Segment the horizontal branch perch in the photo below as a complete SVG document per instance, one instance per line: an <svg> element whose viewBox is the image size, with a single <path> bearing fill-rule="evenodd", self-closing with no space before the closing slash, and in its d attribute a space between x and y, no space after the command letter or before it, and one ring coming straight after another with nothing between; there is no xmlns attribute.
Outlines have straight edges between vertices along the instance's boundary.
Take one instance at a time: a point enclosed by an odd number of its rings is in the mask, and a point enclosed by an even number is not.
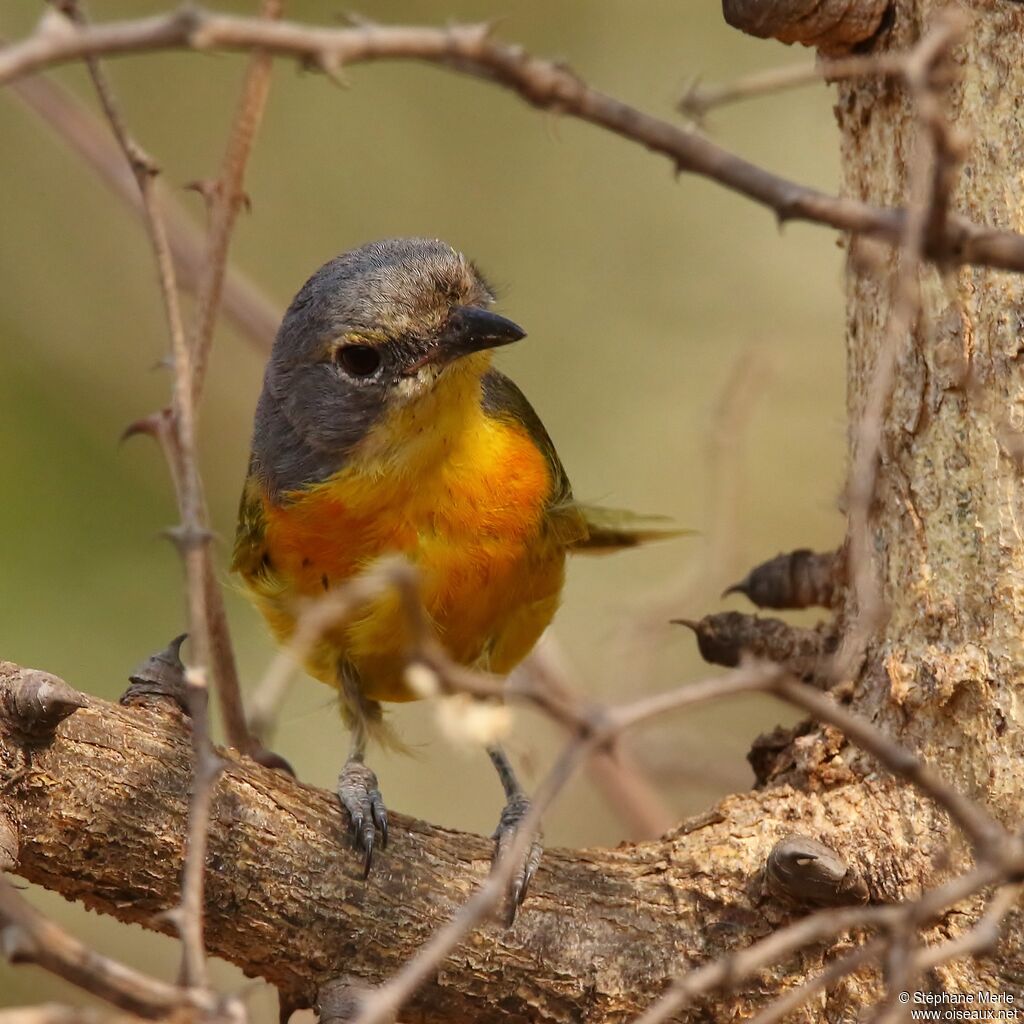
<svg viewBox="0 0 1024 1024"><path fill-rule="evenodd" d="M693 173L715 181L773 210L780 221L802 220L875 237L894 245L901 241L904 218L902 210L881 208L850 198L829 195L780 177L739 157L697 133L652 116L590 87L564 65L533 57L521 48L490 39L490 25L436 28L366 24L348 28L331 28L214 14L192 6L156 17L78 27L57 15L46 17L34 35L0 50L0 85L50 66L92 56L111 56L173 48L203 51L263 51L300 60L333 76L346 65L384 59L419 60L438 64L509 88L532 105L586 120L670 158L679 172ZM931 240L928 254L947 261L983 265L1010 270L1024 270L1024 236L979 225L962 217L950 216L940 237Z"/></svg>
<svg viewBox="0 0 1024 1024"><path fill-rule="evenodd" d="M489 922L466 939L409 1007L414 1019L432 1022L471 1019L480 1023L619 1019L641 1012L681 970L772 933L792 912L761 901L760 870L773 844L800 823L864 872L899 857L899 882L888 870L874 871L871 890L890 900L906 885L919 885L931 867L925 845L897 847L905 814L932 821L938 813L904 786L885 791L876 778L868 788L853 779L826 792L802 793L788 787L728 798L717 809L660 840L611 850L547 850L530 897L513 929ZM206 925L208 950L281 987L293 1003L310 1004L319 986L342 973L378 983L398 969L469 896L488 870L492 844L482 837L454 832L395 814L388 850L367 882L347 841L347 824L333 796L242 758L228 757L212 805L207 862ZM157 930L170 930L160 915L178 901L191 772L187 724L176 709L118 707L92 698L61 725L51 741L33 746L30 770L0 793L0 805L19 833L18 874L101 912ZM793 984L793 963L762 968L753 982L715 1000L718 1007L763 1005L782 982ZM0 715L0 767L15 770L24 761L19 739ZM18 686L29 671L0 661L0 696ZM801 970L819 969L827 945L805 954Z"/></svg>

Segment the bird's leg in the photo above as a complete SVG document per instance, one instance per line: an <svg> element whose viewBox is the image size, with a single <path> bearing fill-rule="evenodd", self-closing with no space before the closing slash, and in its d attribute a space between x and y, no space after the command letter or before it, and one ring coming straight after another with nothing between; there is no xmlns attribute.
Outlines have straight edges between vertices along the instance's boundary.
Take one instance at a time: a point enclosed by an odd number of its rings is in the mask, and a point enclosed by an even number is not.
<svg viewBox="0 0 1024 1024"><path fill-rule="evenodd" d="M382 849L387 845L388 833L387 812L379 789L376 775L364 762L367 740L367 730L362 698L349 704L353 727L353 742L351 752L338 778L337 793L341 804L349 814L354 845L363 855L363 878L367 877L371 868L374 850L379 845Z"/></svg>
<svg viewBox="0 0 1024 1024"><path fill-rule="evenodd" d="M506 856L525 817L532 804L520 785L507 755L501 747L491 746L487 749L503 787L506 799L498 824L492 836L496 842L491 868ZM542 856L541 836L539 831L534 833L529 847L510 879L507 902L507 925L513 924L519 906L523 901Z"/></svg>
<svg viewBox="0 0 1024 1024"><path fill-rule="evenodd" d="M356 744L338 777L337 793L341 803L349 814L354 845L363 855L363 878L367 877L371 868L374 851L378 844L382 848L387 845L388 831L387 813L379 790L377 776L364 762L364 744Z"/></svg>

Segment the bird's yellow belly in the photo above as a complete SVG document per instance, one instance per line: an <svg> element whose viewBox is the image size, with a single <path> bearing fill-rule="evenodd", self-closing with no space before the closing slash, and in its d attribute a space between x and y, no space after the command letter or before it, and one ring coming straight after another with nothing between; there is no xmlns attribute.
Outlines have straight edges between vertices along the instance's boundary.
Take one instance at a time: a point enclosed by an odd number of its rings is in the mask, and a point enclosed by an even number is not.
<svg viewBox="0 0 1024 1024"><path fill-rule="evenodd" d="M294 629L297 598L317 596L355 576L383 555L404 554L418 570L423 605L448 651L457 661L505 674L527 654L555 614L563 581L565 549L546 526L546 505L551 485L547 463L523 430L495 422L476 434L476 449L412 478L408 473L374 475L349 469L282 504L265 503L266 543L269 570L265 586L249 581L257 602L279 639L286 640ZM371 700L402 701L416 698L402 678L410 634L399 595L390 593L370 603L345 624L328 632L306 666L315 677L337 686L339 666L346 662L357 672L363 694Z"/></svg>

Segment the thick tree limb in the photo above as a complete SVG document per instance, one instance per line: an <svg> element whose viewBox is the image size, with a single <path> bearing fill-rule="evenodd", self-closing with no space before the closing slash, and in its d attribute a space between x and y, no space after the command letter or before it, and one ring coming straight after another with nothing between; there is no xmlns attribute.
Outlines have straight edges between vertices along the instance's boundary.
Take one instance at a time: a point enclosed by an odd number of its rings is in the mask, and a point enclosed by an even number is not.
<svg viewBox="0 0 1024 1024"><path fill-rule="evenodd" d="M208 13L191 6L163 16L77 28L46 21L35 34L0 50L0 86L47 67L90 56L119 55L165 49L261 51L298 59L331 75L350 64L383 59L422 60L507 87L532 105L582 119L669 157L679 172L692 173L715 181L773 210L780 221L803 220L875 237L896 246L904 235L904 212L844 197L832 196L782 178L739 157L697 133L652 116L590 87L564 65L534 57L517 47L490 39L490 26L456 26L446 29L404 26L361 25L353 28L331 28ZM955 263L976 264L1011 270L1024 270L1024 236L979 225L961 217L949 217L941 239L931 239L927 254Z"/></svg>
<svg viewBox="0 0 1024 1024"><path fill-rule="evenodd" d="M620 1019L644 1010L680 971L771 935L792 913L762 896L756 875L773 843L801 822L869 877L872 890L887 901L925 885L944 817L905 786L866 783L823 764L816 794L786 787L728 798L715 813L683 826L663 840L612 850L548 851L525 909L512 930L491 922L470 935L422 987L406 1011L416 1020L502 1022ZM387 856L367 883L346 841L347 824L333 797L242 758L230 758L213 800L207 861L206 936L209 950L282 987L290 999L309 1004L320 986L343 972L377 983L395 973L466 899L487 873L492 845L482 837L459 834L395 814ZM89 705L61 724L52 743L33 752L33 770L0 796L0 806L17 824L20 836L19 874L91 907L159 931L171 929L162 913L178 901L191 772L189 742L178 711L116 707L90 697ZM819 970L831 944L820 924L810 931L797 976L791 963L762 963L748 980L725 973L730 992L715 999L717 1009L764 1006L774 994ZM869 997L871 976L847 982L850 999ZM0 742L0 762L16 763L18 740ZM9 686L24 670L0 666L0 684ZM885 920L874 912L856 921ZM961 883L960 897L974 891Z"/></svg>

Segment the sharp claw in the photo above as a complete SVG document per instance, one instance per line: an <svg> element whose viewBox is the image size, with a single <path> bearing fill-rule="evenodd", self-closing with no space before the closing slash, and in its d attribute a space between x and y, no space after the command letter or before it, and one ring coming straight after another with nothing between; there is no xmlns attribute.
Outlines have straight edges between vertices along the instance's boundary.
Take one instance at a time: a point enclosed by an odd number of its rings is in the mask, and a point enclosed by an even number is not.
<svg viewBox="0 0 1024 1024"><path fill-rule="evenodd" d="M358 844L360 843L363 831L364 817L362 813L357 811L352 813L350 810L350 825L353 840Z"/></svg>
<svg viewBox="0 0 1024 1024"><path fill-rule="evenodd" d="M521 880L517 879L513 883L510 888L510 893L511 915L513 920L516 912L516 908L521 905L525 896L525 886Z"/></svg>
<svg viewBox="0 0 1024 1024"><path fill-rule="evenodd" d="M372 866L374 847L374 836L372 832L367 832L362 836L364 852L363 879L368 878Z"/></svg>
<svg viewBox="0 0 1024 1024"><path fill-rule="evenodd" d="M508 901L508 908L506 913L505 922L506 927L511 928L515 923L519 906L519 901L512 896Z"/></svg>
<svg viewBox="0 0 1024 1024"><path fill-rule="evenodd" d="M378 797L374 797L372 801L372 811L373 819L380 836L380 844L382 849L386 848L388 840L388 821L386 809L381 801Z"/></svg>
<svg viewBox="0 0 1024 1024"><path fill-rule="evenodd" d="M525 873L519 903L527 896L535 874L535 866L530 864Z"/></svg>
<svg viewBox="0 0 1024 1024"><path fill-rule="evenodd" d="M346 765L339 778L338 797L349 817L353 846L362 854L363 878L368 877L372 865L375 848L386 846L388 836L387 815L385 806L378 790L376 776L360 762L352 760Z"/></svg>

